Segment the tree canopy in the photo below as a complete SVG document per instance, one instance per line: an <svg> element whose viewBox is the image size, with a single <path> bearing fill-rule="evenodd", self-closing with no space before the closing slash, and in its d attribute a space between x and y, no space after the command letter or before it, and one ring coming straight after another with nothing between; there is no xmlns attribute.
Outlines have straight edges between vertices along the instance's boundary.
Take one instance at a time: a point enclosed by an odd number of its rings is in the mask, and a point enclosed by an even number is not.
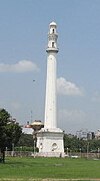
<svg viewBox="0 0 100 181"><path fill-rule="evenodd" d="M91 140L87 140L79 139L75 136L72 135L72 137L68 136L70 135L65 134L64 137L64 149L66 153L67 151L67 149L72 151L75 152L79 152L81 148L81 152L87 152L87 146L89 150L89 152L97 152L98 150L99 147L100 149L100 140L96 140L95 138Z"/></svg>
<svg viewBox="0 0 100 181"><path fill-rule="evenodd" d="M22 128L19 125L19 124L12 120L12 119L9 113L4 109L0 109L0 148L1 152L3 155L3 161L4 163L5 156L4 154L6 147L11 150L12 148L12 144L16 145L19 140L20 137L22 132Z"/></svg>
<svg viewBox="0 0 100 181"><path fill-rule="evenodd" d="M23 132L16 146L19 147L21 146L32 147L34 146L33 135L29 134L25 134Z"/></svg>

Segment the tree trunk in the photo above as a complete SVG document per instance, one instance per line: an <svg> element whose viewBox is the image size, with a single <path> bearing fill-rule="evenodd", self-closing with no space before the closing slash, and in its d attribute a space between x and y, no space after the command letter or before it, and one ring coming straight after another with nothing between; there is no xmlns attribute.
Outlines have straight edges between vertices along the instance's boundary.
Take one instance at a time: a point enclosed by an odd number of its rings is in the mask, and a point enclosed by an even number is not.
<svg viewBox="0 0 100 181"><path fill-rule="evenodd" d="M2 156L2 162L5 163L5 151L3 149Z"/></svg>

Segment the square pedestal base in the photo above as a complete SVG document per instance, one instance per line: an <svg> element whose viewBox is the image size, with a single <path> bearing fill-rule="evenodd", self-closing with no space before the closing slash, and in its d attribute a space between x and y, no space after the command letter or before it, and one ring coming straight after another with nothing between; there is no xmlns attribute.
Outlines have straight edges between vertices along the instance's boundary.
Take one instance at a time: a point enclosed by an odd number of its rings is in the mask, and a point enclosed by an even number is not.
<svg viewBox="0 0 100 181"><path fill-rule="evenodd" d="M48 131L43 130L43 131L38 132L37 135L37 146L39 149L39 156L52 157L63 157L64 155L64 149L63 138L64 134L63 131L58 132Z"/></svg>

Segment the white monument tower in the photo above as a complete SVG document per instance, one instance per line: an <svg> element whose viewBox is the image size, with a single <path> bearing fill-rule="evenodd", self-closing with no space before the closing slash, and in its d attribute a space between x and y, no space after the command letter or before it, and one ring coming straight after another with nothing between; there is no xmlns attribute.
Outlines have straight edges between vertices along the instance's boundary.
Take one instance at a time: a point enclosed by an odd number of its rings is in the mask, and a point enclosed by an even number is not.
<svg viewBox="0 0 100 181"><path fill-rule="evenodd" d="M45 117L44 128L41 129L37 134L37 146L39 149L39 153L44 156L57 156L64 155L63 134L63 132L61 129L57 128L57 117L56 112L57 108L56 103L56 99L57 95L56 90L56 81L57 83L56 76L56 56L58 52L57 41L58 36L57 31L57 26L55 22L51 22L49 26L48 41L48 46L46 50L47 54L47 74L46 87L46 91L45 110Z"/></svg>

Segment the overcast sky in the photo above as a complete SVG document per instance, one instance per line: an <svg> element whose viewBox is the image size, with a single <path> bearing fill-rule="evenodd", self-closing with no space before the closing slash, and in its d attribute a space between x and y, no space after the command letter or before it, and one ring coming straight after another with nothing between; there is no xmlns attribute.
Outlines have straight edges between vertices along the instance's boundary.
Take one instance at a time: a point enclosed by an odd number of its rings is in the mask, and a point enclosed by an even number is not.
<svg viewBox="0 0 100 181"><path fill-rule="evenodd" d="M58 103L57 116L58 126L67 133L76 133L77 130L83 129L87 129L90 131L95 131L100 129L100 0L34 0L0 0L0 107L5 109L15 118L22 124L37 119L44 120L45 89L46 77L47 55L46 51L47 43L47 35L50 22L55 21L57 24L57 29L59 36L58 40L59 52L57 56L57 89Z"/></svg>

